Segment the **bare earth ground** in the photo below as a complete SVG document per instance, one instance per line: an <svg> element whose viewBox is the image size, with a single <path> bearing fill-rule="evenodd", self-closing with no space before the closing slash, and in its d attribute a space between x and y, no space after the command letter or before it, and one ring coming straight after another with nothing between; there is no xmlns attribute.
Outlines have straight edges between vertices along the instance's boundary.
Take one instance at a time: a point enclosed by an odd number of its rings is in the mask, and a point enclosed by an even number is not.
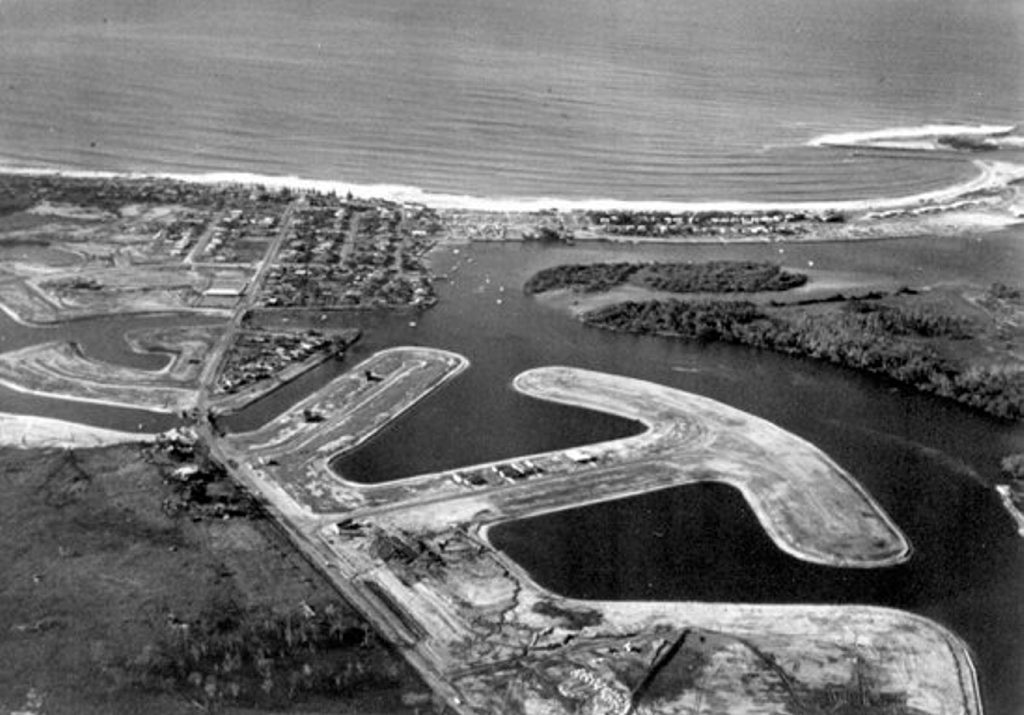
<svg viewBox="0 0 1024 715"><path fill-rule="evenodd" d="M94 360L83 353L79 346L64 341L39 344L0 354L0 382L13 389L30 393L50 395L75 400L169 412L178 412L194 404L196 397L195 389L188 389L187 381L179 377L184 370L173 363L167 374L137 369Z"/></svg>
<svg viewBox="0 0 1024 715"><path fill-rule="evenodd" d="M145 436L134 433L105 429L82 424L49 418L27 415L0 413L0 447L12 447L26 449L96 447L148 440Z"/></svg>
<svg viewBox="0 0 1024 715"><path fill-rule="evenodd" d="M393 655L266 520L170 517L160 508L169 491L157 467L145 461L141 447L130 445L73 452L0 448L0 612L0 713L25 709L49 714L194 713L205 709L203 688L139 687L146 673L151 674L162 644L174 642L176 628L235 608L240 614L295 613L306 605L318 610L333 609L335 622L358 633L362 642L317 655L334 661L340 672L362 673L343 694L316 693L294 698L295 709L347 713L430 712L428 692L400 657ZM222 712L249 712L242 707Z"/></svg>

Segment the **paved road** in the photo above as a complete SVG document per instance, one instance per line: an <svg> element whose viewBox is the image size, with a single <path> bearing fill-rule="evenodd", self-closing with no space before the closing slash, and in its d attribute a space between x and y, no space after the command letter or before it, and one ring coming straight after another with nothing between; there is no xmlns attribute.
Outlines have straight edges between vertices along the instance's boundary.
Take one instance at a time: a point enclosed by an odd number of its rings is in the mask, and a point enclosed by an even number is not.
<svg viewBox="0 0 1024 715"><path fill-rule="evenodd" d="M210 352L199 381L199 392L197 400L197 413L205 422L209 402L220 367L240 328L243 317L255 305L260 293L260 289L268 271L276 259L287 236L298 204L298 200L289 205L282 217L278 231L271 242L232 317L220 338Z"/></svg>

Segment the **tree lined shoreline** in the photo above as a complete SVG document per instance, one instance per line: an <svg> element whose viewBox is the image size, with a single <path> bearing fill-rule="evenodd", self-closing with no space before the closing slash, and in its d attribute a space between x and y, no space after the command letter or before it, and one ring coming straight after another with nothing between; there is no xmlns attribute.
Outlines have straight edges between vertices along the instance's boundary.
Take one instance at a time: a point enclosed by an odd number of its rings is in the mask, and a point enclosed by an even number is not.
<svg viewBox="0 0 1024 715"><path fill-rule="evenodd" d="M748 261L713 261L703 263L681 262L660 262L640 263L628 262L560 265L540 271L529 279L523 288L526 293L534 294L561 289L568 289L583 293L602 292L626 283L631 283L655 290L677 293L743 293L784 291L804 285L808 279L806 275L787 271L775 263Z"/></svg>
<svg viewBox="0 0 1024 715"><path fill-rule="evenodd" d="M1020 369L964 365L944 356L918 338L968 339L971 335L966 319L915 309L910 310L866 301L848 301L841 310L815 314L763 307L747 301L711 300L698 301L653 300L624 302L584 313L581 317L586 325L622 332L737 344L820 360L893 379L918 390L949 398L1002 419L1019 420L1024 416L1024 373Z"/></svg>
<svg viewBox="0 0 1024 715"><path fill-rule="evenodd" d="M1024 369L1013 356L1018 337L1013 316L1024 311L1023 291L996 283L975 301L988 320L967 307L960 293L948 292L935 297L906 286L893 293L871 291L858 296L837 294L805 300L778 300L759 296L784 292L806 284L809 277L769 262L723 260L706 262L617 262L557 265L537 272L523 286L527 295L563 290L582 295L607 293L627 284L651 291L650 299L622 300L580 312L579 317L586 325L619 332L742 345L827 362L896 381L920 391L951 399L998 418L1013 421L1024 419Z"/></svg>

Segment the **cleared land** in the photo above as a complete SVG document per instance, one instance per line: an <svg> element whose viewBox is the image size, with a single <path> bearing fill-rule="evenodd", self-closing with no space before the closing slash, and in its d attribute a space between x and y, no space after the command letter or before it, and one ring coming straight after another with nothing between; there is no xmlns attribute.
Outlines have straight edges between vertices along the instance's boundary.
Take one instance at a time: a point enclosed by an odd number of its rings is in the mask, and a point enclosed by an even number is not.
<svg viewBox="0 0 1024 715"><path fill-rule="evenodd" d="M198 313L216 315L235 306L239 293L225 292L226 303L210 303L207 298L219 283L237 283L244 288L249 276L239 268L188 268L172 266L157 268L142 266L112 268L82 268L49 275L44 278L10 279L0 285L0 308L17 321L26 324L52 324L67 320L103 315L193 311Z"/></svg>
<svg viewBox="0 0 1024 715"><path fill-rule="evenodd" d="M184 371L185 367L170 369L167 373L146 371L95 360L85 355L77 344L65 342L48 342L0 354L0 383L14 390L72 400L143 409L160 412L179 412L192 406L196 400L196 390L185 387L183 382L174 378L174 374ZM179 352L178 361L184 354Z"/></svg>
<svg viewBox="0 0 1024 715"><path fill-rule="evenodd" d="M178 326L162 328L151 328L132 330L125 334L125 340L133 351L139 353L159 353L168 356L168 364L156 374L176 382L186 383L196 381L201 373L204 359L221 331L220 326Z"/></svg>
<svg viewBox="0 0 1024 715"><path fill-rule="evenodd" d="M188 408L195 403L199 377L205 359L222 328L217 325L144 328L130 331L125 336L128 347L139 354L152 353L165 355L168 361L164 368L154 371L137 369L94 359L85 354L78 344L69 342L47 342L0 354L0 382L14 390L72 400L145 409L164 412L178 412Z"/></svg>
<svg viewBox="0 0 1024 715"><path fill-rule="evenodd" d="M296 502L303 505L317 504L323 498L331 505L339 481L326 464L332 456L355 448L426 396L467 367L469 361L456 353L424 348L395 348L379 352L354 367L256 431L228 437L222 441L229 450L257 466L264 481L285 489Z"/></svg>
<svg viewBox="0 0 1024 715"><path fill-rule="evenodd" d="M979 713L981 703L966 645L928 619L886 609L852 606L813 607L683 603L613 603L573 601L544 591L485 539L487 524L708 478L732 484L741 490L778 546L811 562L863 567L898 562L910 553L905 538L857 483L813 446L763 421L704 398L647 383L569 368L543 368L519 375L515 386L528 394L643 420L650 429L634 438L377 486L352 484L323 471L328 453L352 447L416 401L415 392L441 384L436 376L423 381L397 365L388 372L396 376L358 397L327 402L325 393L312 396L279 422L212 447L244 483L265 497L299 546L320 563L340 591L401 649L437 692L461 712L753 712L802 713L841 706L884 712ZM505 478L483 483L468 478L484 468ZM358 391L366 377L361 365L350 376L349 389ZM305 409L324 410L324 422L299 421ZM444 353L411 372L451 359Z"/></svg>

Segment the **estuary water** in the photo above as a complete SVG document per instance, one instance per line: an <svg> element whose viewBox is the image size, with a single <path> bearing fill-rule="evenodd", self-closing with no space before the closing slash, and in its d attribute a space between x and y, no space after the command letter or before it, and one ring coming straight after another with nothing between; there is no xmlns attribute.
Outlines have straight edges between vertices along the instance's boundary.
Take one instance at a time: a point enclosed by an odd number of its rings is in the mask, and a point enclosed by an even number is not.
<svg viewBox="0 0 1024 715"><path fill-rule="evenodd" d="M944 152L869 151L821 146L823 137L947 123L1012 126L1024 118L1024 5L1014 0L765 0L627 0L388 0L303 0L292 4L269 0L94 0L0 0L0 165L92 170L283 175L478 197L552 197L636 200L800 200L873 197L916 192L947 184L969 169L963 159Z"/></svg>

